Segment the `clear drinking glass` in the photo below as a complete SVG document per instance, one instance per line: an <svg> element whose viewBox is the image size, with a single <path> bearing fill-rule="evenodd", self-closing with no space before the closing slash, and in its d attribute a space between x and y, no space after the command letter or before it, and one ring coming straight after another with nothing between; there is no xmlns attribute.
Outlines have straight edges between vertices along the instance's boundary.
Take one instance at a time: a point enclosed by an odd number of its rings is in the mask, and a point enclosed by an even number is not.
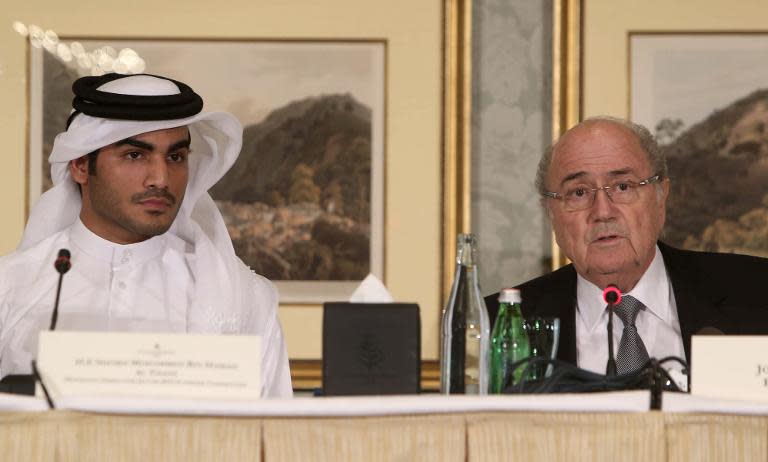
<svg viewBox="0 0 768 462"><path fill-rule="evenodd" d="M530 353L531 357L543 358L549 360L555 358L558 348L560 328L560 322L559 318L533 317L525 320L524 324L524 328L527 332L530 344ZM540 380L550 376L553 370L552 364L543 363L532 363L528 380Z"/></svg>

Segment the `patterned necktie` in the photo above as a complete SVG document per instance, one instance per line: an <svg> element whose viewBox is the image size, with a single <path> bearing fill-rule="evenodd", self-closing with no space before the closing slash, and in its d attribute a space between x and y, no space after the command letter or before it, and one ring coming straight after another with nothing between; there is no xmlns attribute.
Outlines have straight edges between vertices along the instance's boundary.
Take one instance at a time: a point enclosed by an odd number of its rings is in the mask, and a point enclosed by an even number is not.
<svg viewBox="0 0 768 462"><path fill-rule="evenodd" d="M649 359L648 353L644 344L637 331L635 321L639 312L645 308L643 304L632 296L624 295L622 297L621 302L614 307L615 314L622 320L624 327L622 334L616 359L617 373L620 375L634 372L643 367Z"/></svg>

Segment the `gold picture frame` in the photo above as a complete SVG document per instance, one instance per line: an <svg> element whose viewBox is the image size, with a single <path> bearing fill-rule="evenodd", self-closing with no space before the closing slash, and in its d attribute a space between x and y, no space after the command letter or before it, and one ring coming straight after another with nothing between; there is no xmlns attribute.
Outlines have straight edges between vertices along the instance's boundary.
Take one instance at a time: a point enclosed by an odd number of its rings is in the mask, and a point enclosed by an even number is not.
<svg viewBox="0 0 768 462"><path fill-rule="evenodd" d="M552 141L556 140L568 129L581 120L581 0L554 0L553 4L552 55ZM551 267L553 271L567 264L568 260L556 242L553 231L551 238L551 250L552 254Z"/></svg>
<svg viewBox="0 0 768 462"><path fill-rule="evenodd" d="M443 61L442 136L442 209L441 246L442 254L440 266L441 282L439 301L441 307L445 304L451 287L456 255L455 235L470 232L471 116L471 54L472 16L470 0L444 0L443 5L443 42L442 57ZM294 389L309 389L322 387L322 360L291 359L291 372ZM439 358L426 358L422 351L421 389L427 391L438 391L440 386ZM438 316L425 320L422 306L422 330L429 327L429 322L433 322L437 340L439 335L440 310L435 311Z"/></svg>
<svg viewBox="0 0 768 462"><path fill-rule="evenodd" d="M54 31L61 36L106 39L295 40L380 40L387 43L385 105L385 235L384 279L395 300L419 303L421 308L423 373L425 389L436 389L440 313L450 284L455 256L455 233L469 231L469 171L471 0L436 0L415 4L406 0L349 2L345 0L311 1L233 0L215 16L193 4L183 8L150 0L136 0L127 11L117 0L108 0L86 11L76 6L48 0L36 3L11 5L0 12L4 25L20 21ZM28 161L29 105L29 42L10 27L0 29L0 54L4 57L0 72L0 97L10 107L19 108L7 114L0 133L5 141L6 153L0 161L2 179L0 202L8 220L0 233L0 255L12 251L19 241L25 222ZM321 357L320 334L322 311L319 305L281 305L280 310L297 388L319 387ZM121 11L117 22L114 11Z"/></svg>

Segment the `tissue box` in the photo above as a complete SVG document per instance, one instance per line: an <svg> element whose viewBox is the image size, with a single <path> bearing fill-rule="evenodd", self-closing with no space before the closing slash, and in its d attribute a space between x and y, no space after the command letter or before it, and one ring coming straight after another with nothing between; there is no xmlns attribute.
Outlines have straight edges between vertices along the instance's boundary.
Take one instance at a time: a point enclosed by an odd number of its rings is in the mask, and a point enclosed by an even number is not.
<svg viewBox="0 0 768 462"><path fill-rule="evenodd" d="M336 302L324 304L323 325L323 390L325 395L356 395L411 394L420 392L420 323L419 308L417 304L397 303L349 303Z"/></svg>

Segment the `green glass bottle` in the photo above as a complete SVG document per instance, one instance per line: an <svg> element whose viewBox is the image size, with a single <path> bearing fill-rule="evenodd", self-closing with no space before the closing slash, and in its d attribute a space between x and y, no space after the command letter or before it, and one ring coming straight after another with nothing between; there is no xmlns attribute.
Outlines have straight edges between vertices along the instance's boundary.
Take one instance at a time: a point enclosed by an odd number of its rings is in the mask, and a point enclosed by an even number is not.
<svg viewBox="0 0 768 462"><path fill-rule="evenodd" d="M510 365L517 361L521 360L530 356L530 343L524 327L524 321L521 310L521 295L518 289L508 288L501 291L499 297L499 311L491 334L491 377L490 392L496 394L500 393L510 385L519 382L525 367L517 368L513 378Z"/></svg>

